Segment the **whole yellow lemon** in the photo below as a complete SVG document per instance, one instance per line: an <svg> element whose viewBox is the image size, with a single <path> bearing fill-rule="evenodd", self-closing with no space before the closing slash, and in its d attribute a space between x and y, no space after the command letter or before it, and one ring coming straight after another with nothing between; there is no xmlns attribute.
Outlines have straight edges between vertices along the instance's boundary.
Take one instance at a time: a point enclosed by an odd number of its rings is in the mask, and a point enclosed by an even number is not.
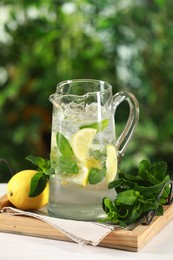
<svg viewBox="0 0 173 260"><path fill-rule="evenodd" d="M30 190L30 185L32 177L38 172L35 170L24 170L15 174L9 181L7 185L7 195L8 199L16 208L24 210L31 210L38 209L44 206L48 203L49 189L49 184L48 182L46 186L42 193L37 196L33 197L29 197L28 195Z"/></svg>

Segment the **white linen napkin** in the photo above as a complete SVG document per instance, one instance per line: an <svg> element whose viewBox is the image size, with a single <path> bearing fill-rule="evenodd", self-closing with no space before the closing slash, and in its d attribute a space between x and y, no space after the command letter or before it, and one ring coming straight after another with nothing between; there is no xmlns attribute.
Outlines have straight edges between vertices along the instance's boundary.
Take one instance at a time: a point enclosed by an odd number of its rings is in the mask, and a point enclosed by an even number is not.
<svg viewBox="0 0 173 260"><path fill-rule="evenodd" d="M6 214L11 214L15 216L17 215L21 215L33 217L43 221L51 225L58 230L62 232L67 236L80 245L83 245L90 244L95 246L99 244L102 239L106 236L113 230L117 229L121 229L121 227L120 226L105 224L94 222L79 221L71 220L56 218L41 214L39 214L27 211L20 210L12 207L4 207L1 211L1 213Z"/></svg>

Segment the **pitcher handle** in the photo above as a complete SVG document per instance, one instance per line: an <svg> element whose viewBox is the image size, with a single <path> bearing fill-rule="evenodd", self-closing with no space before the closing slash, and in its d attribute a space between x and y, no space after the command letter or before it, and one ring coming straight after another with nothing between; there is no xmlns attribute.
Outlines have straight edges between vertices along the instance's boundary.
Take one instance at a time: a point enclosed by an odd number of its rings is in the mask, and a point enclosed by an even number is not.
<svg viewBox="0 0 173 260"><path fill-rule="evenodd" d="M113 101L114 113L116 113L116 109L123 101L127 101L129 105L129 116L126 124L124 129L118 138L116 142L116 144L119 160L123 157L128 144L131 139L132 136L137 125L139 117L139 104L137 100L134 95L129 92L123 91L116 93L113 97Z"/></svg>

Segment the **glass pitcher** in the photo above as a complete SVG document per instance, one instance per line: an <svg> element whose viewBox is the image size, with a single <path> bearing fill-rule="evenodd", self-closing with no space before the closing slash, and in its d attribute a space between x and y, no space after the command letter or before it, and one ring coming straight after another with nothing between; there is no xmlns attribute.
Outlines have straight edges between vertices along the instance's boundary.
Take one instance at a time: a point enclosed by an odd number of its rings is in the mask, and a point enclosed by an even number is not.
<svg viewBox="0 0 173 260"><path fill-rule="evenodd" d="M139 110L138 101L131 93L123 91L112 95L112 86L108 83L100 80L81 79L69 80L61 82L57 86L56 92L49 97L53 105L51 143L51 154L50 152L51 165L55 170L55 174L50 177L50 190L48 208L49 215L56 217L68 219L95 221L106 216L102 208L102 199L107 196L111 199L115 199L115 190L108 189L108 184L117 177L117 172L118 162L123 155L137 125L139 116ZM125 127L120 136L116 140L115 123L115 115L116 109L122 101L127 101L129 105L129 116Z"/></svg>

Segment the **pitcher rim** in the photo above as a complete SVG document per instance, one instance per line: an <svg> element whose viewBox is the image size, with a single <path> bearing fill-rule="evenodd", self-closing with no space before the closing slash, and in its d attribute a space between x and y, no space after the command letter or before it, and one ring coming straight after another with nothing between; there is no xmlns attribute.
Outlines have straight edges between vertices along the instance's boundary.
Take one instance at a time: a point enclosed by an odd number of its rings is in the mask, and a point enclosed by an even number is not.
<svg viewBox="0 0 173 260"><path fill-rule="evenodd" d="M88 82L99 83L99 84L101 83L105 85L106 87L107 85L107 89L101 90L101 89L98 91L90 91L83 95L82 96L85 96L87 94L105 93L111 91L112 89L112 88L111 84L103 80L91 79L69 79L71 80L66 80L62 81L57 84L56 90L54 94L58 94L58 87L61 87L65 85L66 84L84 82ZM73 95L75 94L66 94L69 95ZM77 95L75 95L75 96L79 96ZM82 95L79 95L80 96Z"/></svg>

